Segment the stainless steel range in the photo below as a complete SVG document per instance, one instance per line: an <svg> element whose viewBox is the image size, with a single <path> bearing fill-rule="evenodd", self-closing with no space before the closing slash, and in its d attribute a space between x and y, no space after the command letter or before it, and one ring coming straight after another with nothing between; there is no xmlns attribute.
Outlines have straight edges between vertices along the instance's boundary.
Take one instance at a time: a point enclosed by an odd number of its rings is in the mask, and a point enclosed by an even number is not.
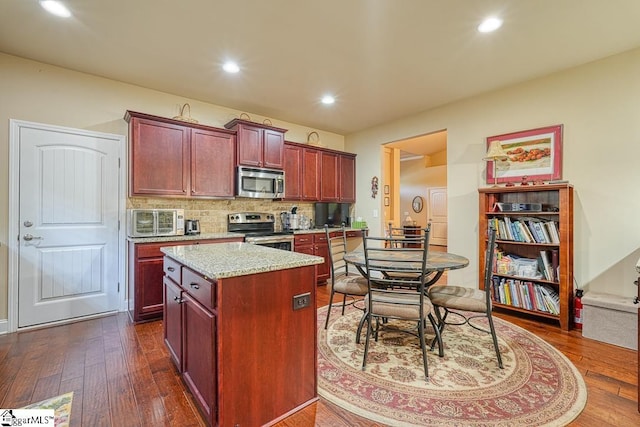
<svg viewBox="0 0 640 427"><path fill-rule="evenodd" d="M275 219L274 214L254 212L244 212L242 213L234 213L228 215L228 232L239 232L245 234L245 242L284 250L292 251L294 239L292 232L275 232Z"/></svg>

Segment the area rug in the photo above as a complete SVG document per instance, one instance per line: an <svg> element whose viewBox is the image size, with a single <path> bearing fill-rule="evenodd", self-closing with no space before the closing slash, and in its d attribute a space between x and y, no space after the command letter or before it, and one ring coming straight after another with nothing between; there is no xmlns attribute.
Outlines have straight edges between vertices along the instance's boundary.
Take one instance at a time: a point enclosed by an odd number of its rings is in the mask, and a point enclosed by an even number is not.
<svg viewBox="0 0 640 427"><path fill-rule="evenodd" d="M367 419L392 426L561 426L567 424L578 416L586 404L587 393L585 383L579 372L566 357L544 341L523 329L500 319L494 319L505 369L499 369L490 334L465 326L447 326L444 334L445 358L438 357L437 350L428 353L429 381L425 381L420 348L416 337L405 333L390 331L381 332L377 344L372 338L365 372L361 369L364 350L364 334L360 344L355 344L355 334L362 312L351 306L343 317L336 307L332 313L328 328L324 329L327 307L318 309L318 392L321 397L334 404ZM413 327L406 324L399 327Z"/></svg>
<svg viewBox="0 0 640 427"><path fill-rule="evenodd" d="M68 427L70 418L73 395L73 391L65 394L58 396L25 406L23 409L54 409L55 419L54 423L55 427Z"/></svg>

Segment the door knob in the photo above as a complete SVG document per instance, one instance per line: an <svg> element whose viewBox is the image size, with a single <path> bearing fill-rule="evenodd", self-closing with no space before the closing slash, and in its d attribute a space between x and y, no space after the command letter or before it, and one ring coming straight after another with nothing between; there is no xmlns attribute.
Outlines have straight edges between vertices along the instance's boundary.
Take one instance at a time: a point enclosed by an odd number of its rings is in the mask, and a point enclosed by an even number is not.
<svg viewBox="0 0 640 427"><path fill-rule="evenodd" d="M25 234L23 237L24 240L27 241L35 240L39 240L44 239L40 236L34 236L30 234Z"/></svg>

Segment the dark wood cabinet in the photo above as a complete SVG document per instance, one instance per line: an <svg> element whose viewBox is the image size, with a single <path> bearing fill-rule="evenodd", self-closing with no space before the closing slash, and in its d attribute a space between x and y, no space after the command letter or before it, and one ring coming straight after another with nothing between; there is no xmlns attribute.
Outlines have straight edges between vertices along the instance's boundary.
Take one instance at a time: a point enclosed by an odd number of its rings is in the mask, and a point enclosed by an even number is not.
<svg viewBox="0 0 640 427"><path fill-rule="evenodd" d="M244 238L209 239L177 241L154 243L135 242L130 241L128 245L128 278L129 316L133 322L137 322L160 319L163 315L163 254L160 250L161 247L211 243L218 243L230 241L242 242Z"/></svg>
<svg viewBox="0 0 640 427"><path fill-rule="evenodd" d="M212 298L206 298L215 295L216 281L210 281L168 257L164 257L164 287L165 301L164 305L165 319L163 324L165 341L173 361L191 392L207 422L211 425L215 425L217 400L216 393L216 318Z"/></svg>
<svg viewBox="0 0 640 427"><path fill-rule="evenodd" d="M235 130L237 137L237 164L246 166L279 169L283 169L284 161L284 135L287 130L239 119L235 119L226 124L224 128Z"/></svg>
<svg viewBox="0 0 640 427"><path fill-rule="evenodd" d="M188 124L175 120L128 111L124 117L129 123L129 196L187 197L200 198L234 198L236 137L233 131L200 125Z"/></svg>
<svg viewBox="0 0 640 427"><path fill-rule="evenodd" d="M211 425L215 425L217 399L216 394L217 374L216 363L215 339L216 333L216 317L213 312L205 308L192 297L187 288L183 294L183 372L183 377L197 402L204 416Z"/></svg>
<svg viewBox="0 0 640 427"><path fill-rule="evenodd" d="M183 352L182 345L182 290L178 285L169 278L165 276L163 280L164 286L164 313L163 318L165 319L164 326L164 341L168 349L172 359L178 370L182 372L183 368L182 361L182 356Z"/></svg>
<svg viewBox="0 0 640 427"><path fill-rule="evenodd" d="M355 155L347 154L343 154L339 156L339 173L338 177L339 185L339 201L343 203L355 203L356 199L355 195L356 193L355 181L356 167Z"/></svg>
<svg viewBox="0 0 640 427"><path fill-rule="evenodd" d="M164 322L165 336L171 336L172 331L180 330L182 346L182 376L207 424L211 426L249 426L272 425L286 414L292 413L317 400L315 280L313 266L308 266L216 280L205 277L181 264L182 277L177 284L165 275L165 292L175 298L167 298L166 306L179 306L181 316L168 316ZM294 310L292 304L294 296L309 293L310 307ZM168 256L165 259L165 274L170 274L167 266L177 262ZM171 349L173 341L164 340ZM167 308L167 314L174 309ZM174 300L179 291L179 299Z"/></svg>
<svg viewBox="0 0 640 427"><path fill-rule="evenodd" d="M315 265L317 281L319 283L324 283L329 279L330 275L329 249L327 239L325 233L306 233L302 234L298 234L294 236L294 251L305 254L318 256L324 258L325 262L322 264Z"/></svg>
<svg viewBox="0 0 640 427"><path fill-rule="evenodd" d="M320 200L324 202L333 202L338 201L339 184L338 173L338 155L334 153L321 152L321 159Z"/></svg>
<svg viewBox="0 0 640 427"><path fill-rule="evenodd" d="M314 149L304 149L303 154L302 170L301 174L302 178L302 200L309 201L319 201L320 197L320 179L321 181L320 172L321 168L320 159L320 152Z"/></svg>
<svg viewBox="0 0 640 427"><path fill-rule="evenodd" d="M151 195L156 196L178 196L187 197L189 189L190 137L190 129L184 126L172 123L168 123L136 116L131 116L129 122L129 164L130 168L129 181L129 196Z"/></svg>
<svg viewBox="0 0 640 427"><path fill-rule="evenodd" d="M195 197L214 197L229 198L235 195L235 151L236 147L235 136L226 133L196 129L191 129L191 177L190 196Z"/></svg>
<svg viewBox="0 0 640 427"><path fill-rule="evenodd" d="M304 151L303 147L286 143L284 147L284 167L283 167L285 174L285 200L302 200L302 185L303 155Z"/></svg>
<svg viewBox="0 0 640 427"><path fill-rule="evenodd" d="M308 147L302 144L285 142L285 191L287 200L355 203L355 188L356 158L354 154L313 147Z"/></svg>

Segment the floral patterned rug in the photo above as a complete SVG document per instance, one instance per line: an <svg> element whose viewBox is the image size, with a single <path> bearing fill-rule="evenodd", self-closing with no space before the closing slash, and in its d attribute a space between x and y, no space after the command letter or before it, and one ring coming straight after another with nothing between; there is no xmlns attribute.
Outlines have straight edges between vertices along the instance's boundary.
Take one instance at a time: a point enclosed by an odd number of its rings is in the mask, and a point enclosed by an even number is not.
<svg viewBox="0 0 640 427"><path fill-rule="evenodd" d="M567 424L578 416L586 404L587 392L583 378L568 359L546 342L523 329L500 319L495 320L504 369L499 369L490 334L465 326L447 326L443 335L445 358L439 358L437 350L428 353L429 381L425 381L421 353L417 338L413 335L389 330L381 332L377 344L372 338L365 371L361 369L364 350L364 334L360 344L355 344L355 334L362 312L350 306L346 315L341 316L338 308L333 309L328 329L324 329L327 307L318 309L318 392L321 397L351 412L368 419L393 426L561 426ZM415 325L394 321L394 325L410 328ZM476 324L481 324L485 319L476 319ZM428 339L434 335L429 328Z"/></svg>
<svg viewBox="0 0 640 427"><path fill-rule="evenodd" d="M23 409L54 409L55 419L54 423L55 427L68 427L73 397L73 391L68 393L25 406Z"/></svg>

